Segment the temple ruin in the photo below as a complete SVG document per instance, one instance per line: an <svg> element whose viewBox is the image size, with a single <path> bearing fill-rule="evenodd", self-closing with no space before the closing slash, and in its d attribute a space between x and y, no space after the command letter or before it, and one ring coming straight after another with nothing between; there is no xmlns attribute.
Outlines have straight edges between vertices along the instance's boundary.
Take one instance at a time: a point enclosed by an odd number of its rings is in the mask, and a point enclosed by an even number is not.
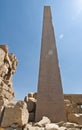
<svg viewBox="0 0 82 130"><path fill-rule="evenodd" d="M25 96L23 101L18 100L14 100L15 94L12 81L13 75L16 71L16 68L18 64L18 60L14 54L9 52L8 47L7 45L0 45L0 130L82 130L82 94L63 94L62 86L59 67L57 53L56 44L53 27L52 22L50 7L48 6L44 8L43 26L42 39L41 51L40 62L39 76L38 85L38 92L29 93Z"/></svg>

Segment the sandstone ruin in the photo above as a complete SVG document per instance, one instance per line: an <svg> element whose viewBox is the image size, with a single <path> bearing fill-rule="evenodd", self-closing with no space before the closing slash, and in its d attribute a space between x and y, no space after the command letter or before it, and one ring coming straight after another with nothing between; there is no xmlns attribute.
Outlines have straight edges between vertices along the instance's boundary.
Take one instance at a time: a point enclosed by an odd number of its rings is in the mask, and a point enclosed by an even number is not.
<svg viewBox="0 0 82 130"><path fill-rule="evenodd" d="M59 72L57 55L56 48L53 44L53 42L54 34L53 37L50 35L51 37L47 40L50 40L53 46L53 48L49 45L47 49L45 45L45 43L42 47L43 55L42 54L41 61L41 69L46 66L45 64L47 63L48 65L48 73L43 72L42 70L40 71L41 75L39 79L40 81L40 88L42 87L42 89L39 89L39 92L37 93L29 93L29 94L25 96L24 101L15 101L14 98L15 94L13 88L12 78L14 73L15 73L18 62L16 57L13 53L9 53L7 45L0 45L0 130L82 130L82 94L63 94L62 92L61 81ZM48 85L51 85L51 82L52 81L54 84L53 80L54 74L53 67L54 69L53 63L57 64L56 65L55 75L56 80L55 82L58 87L59 88L55 87L56 90L55 91L53 86L50 88L49 87ZM45 95L46 91L48 95L46 95L47 99L47 106L44 104L45 107L48 107L50 111L45 111L46 109L44 108L44 112L43 109L42 102L40 101L38 96L40 95L40 99L43 98L45 101ZM47 14L48 13L46 17L49 17L49 23L45 25L51 29L51 33L53 34L51 20L50 8L48 7L46 7L48 10ZM47 85L48 87L44 87L43 89L43 84L41 82L43 81L42 76L43 76L46 82L45 85ZM52 66L52 75L49 76L51 77L47 77L51 71L50 67ZM49 65L48 63L49 61L43 58L45 56L50 60L51 61ZM51 59L53 59L53 58L52 54L54 54L55 52L55 61ZM45 32L45 36L47 34L46 30L44 27L43 32ZM41 115L36 115L36 112L39 113L41 112ZM52 77L52 79L51 81L50 82L49 78ZM50 104L52 106L49 106L48 105L48 101ZM38 117L36 120L36 116L39 117L41 118L39 119ZM48 78L49 82L45 79ZM42 63L44 60L44 66ZM43 97L39 94L43 94ZM57 96L57 94L60 94L60 96ZM62 103L62 105L59 100L60 99ZM43 42L45 38L44 36L43 40ZM44 52L44 48L46 51L46 52ZM65 121L65 116L66 114L66 119ZM54 91L52 91L52 88L53 88ZM42 99L43 103L45 102ZM53 107L54 107L54 109L50 108ZM47 55L47 53L48 52L49 55ZM37 107L39 108L37 111ZM56 110L55 108L57 108L57 112ZM48 43L50 41L47 41L47 42ZM46 55L43 54L45 53L46 53ZM38 122L35 121L38 120ZM53 120L52 118L53 115ZM49 25L50 23L50 27ZM49 49L50 47L50 51ZM56 100L57 98L57 102ZM53 104L54 102L54 106ZM42 107L42 111L41 109Z"/></svg>

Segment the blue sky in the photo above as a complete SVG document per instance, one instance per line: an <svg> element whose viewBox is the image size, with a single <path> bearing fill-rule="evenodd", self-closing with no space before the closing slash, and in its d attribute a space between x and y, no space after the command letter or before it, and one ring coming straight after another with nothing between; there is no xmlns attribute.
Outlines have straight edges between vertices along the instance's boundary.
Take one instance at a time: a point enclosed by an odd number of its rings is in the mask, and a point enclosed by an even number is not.
<svg viewBox="0 0 82 130"><path fill-rule="evenodd" d="M9 47L9 52L11 52L15 54L19 62L16 72L13 77L13 84L16 95L16 99L23 99L25 95L30 92L34 92L37 91L38 77L39 67L40 53L41 41L42 31L43 11L44 5L49 5L51 6L52 14L52 18L56 39L56 43L58 54L60 69L61 73L62 83L64 93L82 93L82 0L0 0L0 44L7 44Z"/></svg>

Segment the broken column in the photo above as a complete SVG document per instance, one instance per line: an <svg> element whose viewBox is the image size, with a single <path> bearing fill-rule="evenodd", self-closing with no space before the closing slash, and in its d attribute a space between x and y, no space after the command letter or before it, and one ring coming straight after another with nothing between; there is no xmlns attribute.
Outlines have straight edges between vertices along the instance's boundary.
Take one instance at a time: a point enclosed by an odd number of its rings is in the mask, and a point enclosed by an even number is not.
<svg viewBox="0 0 82 130"><path fill-rule="evenodd" d="M51 7L48 6L44 7L43 27L42 36L41 54L40 59L39 79L38 80L38 91L37 100L36 111L36 115L35 120L37 121L42 120L40 119L44 116L46 116L53 122L58 122L64 120L65 120L64 105L64 100L62 86L60 74L58 59L57 53L56 44L54 33L52 22L52 20L50 8Z"/></svg>

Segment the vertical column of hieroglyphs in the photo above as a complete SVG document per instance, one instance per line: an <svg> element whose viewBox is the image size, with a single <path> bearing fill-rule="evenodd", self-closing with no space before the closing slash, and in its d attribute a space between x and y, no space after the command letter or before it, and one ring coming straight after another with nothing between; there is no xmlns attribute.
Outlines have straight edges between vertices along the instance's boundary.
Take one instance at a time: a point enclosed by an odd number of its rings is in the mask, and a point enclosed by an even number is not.
<svg viewBox="0 0 82 130"><path fill-rule="evenodd" d="M38 121L44 116L46 116L50 118L52 122L57 121L65 120L64 105L64 100L62 88L60 73L59 67L57 54L56 43L54 33L52 22L52 20L50 8L49 6L45 6L44 9L43 25L42 40L41 48L40 65L39 75L38 86L38 95L37 100L36 113L35 120Z"/></svg>

